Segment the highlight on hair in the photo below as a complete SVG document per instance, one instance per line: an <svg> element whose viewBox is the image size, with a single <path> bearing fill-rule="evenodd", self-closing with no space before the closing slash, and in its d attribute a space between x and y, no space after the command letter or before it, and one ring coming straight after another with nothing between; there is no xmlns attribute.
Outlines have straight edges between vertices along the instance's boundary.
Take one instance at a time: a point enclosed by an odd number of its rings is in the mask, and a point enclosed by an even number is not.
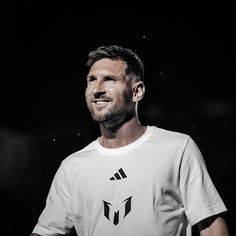
<svg viewBox="0 0 236 236"><path fill-rule="evenodd" d="M143 63L136 53L130 49L121 46L115 45L109 45L107 46L101 46L89 52L88 56L88 60L86 64L89 68L91 68L93 64L97 61L101 59L108 58L112 60L120 60L126 63L127 65L126 73L129 77L138 81L143 81L144 79L144 67Z"/></svg>

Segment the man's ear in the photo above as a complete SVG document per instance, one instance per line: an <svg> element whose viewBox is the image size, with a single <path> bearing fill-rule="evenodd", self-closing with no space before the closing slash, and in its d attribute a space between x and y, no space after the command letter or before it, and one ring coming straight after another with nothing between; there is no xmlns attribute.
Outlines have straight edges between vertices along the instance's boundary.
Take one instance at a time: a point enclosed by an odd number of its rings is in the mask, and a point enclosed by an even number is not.
<svg viewBox="0 0 236 236"><path fill-rule="evenodd" d="M138 102L144 97L145 91L145 86L143 82L141 81L139 81L135 83L132 88L133 94L133 102Z"/></svg>

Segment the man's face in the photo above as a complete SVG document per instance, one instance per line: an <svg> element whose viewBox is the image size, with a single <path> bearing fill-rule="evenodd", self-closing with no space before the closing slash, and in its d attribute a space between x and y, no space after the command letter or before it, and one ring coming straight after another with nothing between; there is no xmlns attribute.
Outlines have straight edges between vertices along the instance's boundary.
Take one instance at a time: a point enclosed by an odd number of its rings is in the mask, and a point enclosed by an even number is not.
<svg viewBox="0 0 236 236"><path fill-rule="evenodd" d="M88 108L89 109L94 120L99 122L103 122L111 120L124 119L127 115L134 107L134 103L132 100L132 85L128 78L125 74L126 64L120 60L101 59L93 64L87 76L87 87L85 93L86 100Z"/></svg>

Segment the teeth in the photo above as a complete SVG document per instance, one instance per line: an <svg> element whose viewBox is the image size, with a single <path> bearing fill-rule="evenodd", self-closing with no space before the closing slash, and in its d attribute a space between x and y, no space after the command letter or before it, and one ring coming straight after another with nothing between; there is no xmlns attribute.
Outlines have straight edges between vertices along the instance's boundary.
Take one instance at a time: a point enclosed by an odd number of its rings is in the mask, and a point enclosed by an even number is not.
<svg viewBox="0 0 236 236"><path fill-rule="evenodd" d="M101 105L107 103L104 101L97 101L96 104Z"/></svg>

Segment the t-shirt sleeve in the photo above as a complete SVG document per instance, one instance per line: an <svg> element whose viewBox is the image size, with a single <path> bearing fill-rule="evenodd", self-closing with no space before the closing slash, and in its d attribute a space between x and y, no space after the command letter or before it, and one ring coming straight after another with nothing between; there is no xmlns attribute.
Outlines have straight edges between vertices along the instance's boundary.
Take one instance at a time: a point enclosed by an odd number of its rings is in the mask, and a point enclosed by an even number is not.
<svg viewBox="0 0 236 236"><path fill-rule="evenodd" d="M186 144L183 154L182 159L180 174L180 189L182 197L185 210L186 216L190 224L193 225L204 219L213 215L221 213L227 211L227 210L219 194L216 189L208 172L205 162L201 153L195 142L189 137Z"/></svg>
<svg viewBox="0 0 236 236"><path fill-rule="evenodd" d="M69 198L69 193L67 183L67 177L63 169L62 164L57 171L52 182L46 201L46 205L40 216L36 225L33 230L33 232L42 235L63 235L67 233L72 229L73 225L72 218L70 213Z"/></svg>

